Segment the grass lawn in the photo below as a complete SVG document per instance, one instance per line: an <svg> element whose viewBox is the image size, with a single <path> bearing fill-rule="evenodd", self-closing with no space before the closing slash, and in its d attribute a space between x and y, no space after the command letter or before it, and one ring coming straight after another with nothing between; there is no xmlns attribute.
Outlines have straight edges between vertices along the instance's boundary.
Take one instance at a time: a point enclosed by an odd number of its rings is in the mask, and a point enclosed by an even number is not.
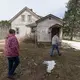
<svg viewBox="0 0 80 80"><path fill-rule="evenodd" d="M72 49L61 49L62 56L59 56L56 54L52 57L49 56L50 47L42 48L35 48L35 45L30 43L22 43L20 49L20 62L21 62L16 71L17 73L16 77L15 75L16 80L80 80L80 51L76 51ZM4 56L0 56L0 80L7 80L6 76L7 74L6 75L7 69L7 61L5 57ZM41 64L46 60L55 60L56 64L55 68L53 69L51 74L47 73L46 70L46 65Z"/></svg>

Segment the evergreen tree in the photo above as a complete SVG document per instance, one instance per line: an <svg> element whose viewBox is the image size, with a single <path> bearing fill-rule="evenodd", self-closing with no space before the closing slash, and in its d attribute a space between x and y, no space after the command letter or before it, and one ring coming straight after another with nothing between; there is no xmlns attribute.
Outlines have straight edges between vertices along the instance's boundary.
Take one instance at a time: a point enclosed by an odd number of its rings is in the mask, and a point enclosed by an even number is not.
<svg viewBox="0 0 80 80"><path fill-rule="evenodd" d="M64 33L65 34L69 36L70 36L71 41L75 35L76 37L76 34L78 34L79 31L80 33L79 27L80 29L79 23L80 25L80 0L69 0L68 4L67 5L67 11L65 12L65 16L63 20L65 21L64 28L63 27ZM76 32L77 32L78 33L76 33Z"/></svg>
<svg viewBox="0 0 80 80"><path fill-rule="evenodd" d="M0 27L10 27L11 25L11 23L10 22L6 20L5 21L1 20L3 21L0 21Z"/></svg>

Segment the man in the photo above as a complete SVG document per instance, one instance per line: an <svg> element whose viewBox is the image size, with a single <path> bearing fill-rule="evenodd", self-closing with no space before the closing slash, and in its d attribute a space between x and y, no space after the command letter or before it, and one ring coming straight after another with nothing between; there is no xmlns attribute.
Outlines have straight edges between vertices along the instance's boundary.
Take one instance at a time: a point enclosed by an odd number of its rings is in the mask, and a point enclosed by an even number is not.
<svg viewBox="0 0 80 80"><path fill-rule="evenodd" d="M11 29L9 30L9 34L6 39L5 44L5 54L8 60L8 78L11 78L12 80L14 73L14 72L19 64L19 44L17 39L15 35L15 30Z"/></svg>
<svg viewBox="0 0 80 80"><path fill-rule="evenodd" d="M53 52L55 48L56 49L58 53L59 56L61 56L59 49L59 47L60 43L61 43L59 38L58 35L59 34L55 34L52 39L52 48L50 54L51 58L53 56Z"/></svg>

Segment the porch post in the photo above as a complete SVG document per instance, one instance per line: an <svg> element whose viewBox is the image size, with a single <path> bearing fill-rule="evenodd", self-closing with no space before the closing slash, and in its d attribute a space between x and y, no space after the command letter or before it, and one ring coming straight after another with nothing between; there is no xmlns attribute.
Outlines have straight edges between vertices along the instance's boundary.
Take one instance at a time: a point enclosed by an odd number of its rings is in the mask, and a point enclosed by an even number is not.
<svg viewBox="0 0 80 80"><path fill-rule="evenodd" d="M61 26L60 31L60 36L59 34L61 41L62 39L63 30Z"/></svg>
<svg viewBox="0 0 80 80"><path fill-rule="evenodd" d="M35 27L35 49L37 46L37 29Z"/></svg>

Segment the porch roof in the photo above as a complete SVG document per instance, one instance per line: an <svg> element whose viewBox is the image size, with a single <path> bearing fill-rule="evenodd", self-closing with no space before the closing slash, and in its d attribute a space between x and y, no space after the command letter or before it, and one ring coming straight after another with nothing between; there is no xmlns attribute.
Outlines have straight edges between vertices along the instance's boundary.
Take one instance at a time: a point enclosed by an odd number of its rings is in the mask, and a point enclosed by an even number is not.
<svg viewBox="0 0 80 80"><path fill-rule="evenodd" d="M55 27L59 28L63 26L59 24L54 24L56 25L52 25L49 29L54 28L52 27L56 28Z"/></svg>
<svg viewBox="0 0 80 80"><path fill-rule="evenodd" d="M32 27L36 27L38 25L36 23L32 23L25 26Z"/></svg>

